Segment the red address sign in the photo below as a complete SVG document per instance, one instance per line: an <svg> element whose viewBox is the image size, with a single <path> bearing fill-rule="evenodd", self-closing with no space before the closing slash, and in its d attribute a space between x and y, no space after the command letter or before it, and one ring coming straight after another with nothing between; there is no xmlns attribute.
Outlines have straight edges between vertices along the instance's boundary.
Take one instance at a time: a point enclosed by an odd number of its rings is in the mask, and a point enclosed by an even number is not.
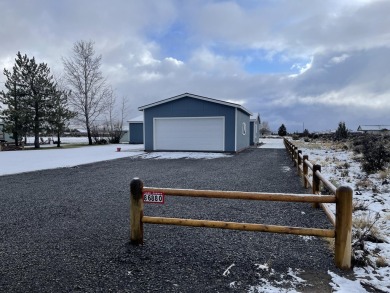
<svg viewBox="0 0 390 293"><path fill-rule="evenodd" d="M143 202L146 203L153 203L164 204L164 197L165 199L164 193L160 192L143 192Z"/></svg>

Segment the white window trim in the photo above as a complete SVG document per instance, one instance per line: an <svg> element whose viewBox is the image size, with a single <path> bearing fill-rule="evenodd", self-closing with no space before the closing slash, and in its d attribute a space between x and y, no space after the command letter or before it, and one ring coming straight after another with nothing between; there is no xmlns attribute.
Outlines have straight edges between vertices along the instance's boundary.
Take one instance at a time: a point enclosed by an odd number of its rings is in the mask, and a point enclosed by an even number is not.
<svg viewBox="0 0 390 293"><path fill-rule="evenodd" d="M244 135L245 136L247 132L247 130L246 123L244 122L242 122L242 135Z"/></svg>

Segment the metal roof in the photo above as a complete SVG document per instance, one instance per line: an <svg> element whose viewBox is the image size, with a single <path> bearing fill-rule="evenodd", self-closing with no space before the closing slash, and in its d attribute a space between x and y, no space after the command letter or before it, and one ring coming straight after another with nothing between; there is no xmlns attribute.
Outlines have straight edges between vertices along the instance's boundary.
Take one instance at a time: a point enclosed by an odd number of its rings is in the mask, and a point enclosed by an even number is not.
<svg viewBox="0 0 390 293"><path fill-rule="evenodd" d="M182 98L187 97L203 100L214 103L220 104L237 108L243 111L249 115L252 115L252 113L240 105L238 104L233 103L215 99L210 98L189 93L186 93L179 95L166 99L162 100L149 104L139 107L138 110L142 111L145 109L169 102Z"/></svg>
<svg viewBox="0 0 390 293"><path fill-rule="evenodd" d="M138 116L127 121L127 122L132 123L143 123L144 121L144 117L145 116L141 115L139 116Z"/></svg>
<svg viewBox="0 0 390 293"><path fill-rule="evenodd" d="M360 131L383 131L390 130L390 125L360 125L357 130Z"/></svg>
<svg viewBox="0 0 390 293"><path fill-rule="evenodd" d="M256 120L260 118L259 113L253 113L250 117L250 119L251 121Z"/></svg>

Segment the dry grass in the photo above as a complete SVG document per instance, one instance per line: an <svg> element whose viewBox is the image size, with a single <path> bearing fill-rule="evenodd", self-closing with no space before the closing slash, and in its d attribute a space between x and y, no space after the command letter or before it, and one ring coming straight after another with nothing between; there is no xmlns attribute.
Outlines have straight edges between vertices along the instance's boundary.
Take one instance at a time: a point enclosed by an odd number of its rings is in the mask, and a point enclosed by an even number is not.
<svg viewBox="0 0 390 293"><path fill-rule="evenodd" d="M300 148L315 149L321 149L325 148L325 149L329 148L330 149L332 147L333 143L321 141L319 140L309 142L305 142L302 140L294 140L293 143L296 146L300 149Z"/></svg>
<svg viewBox="0 0 390 293"><path fill-rule="evenodd" d="M364 211L368 210L369 203L363 201L357 200L353 200L352 206L353 212L360 211Z"/></svg>
<svg viewBox="0 0 390 293"><path fill-rule="evenodd" d="M365 235L370 235L375 238L380 238L380 232L377 226L375 225L378 220L376 216L373 216L369 213L368 215L364 215L357 217L353 218L353 226L356 230L357 234L357 238L363 237Z"/></svg>
<svg viewBox="0 0 390 293"><path fill-rule="evenodd" d="M389 265L386 258L385 257L380 255L380 256L377 257L375 263L377 268L386 267Z"/></svg>
<svg viewBox="0 0 390 293"><path fill-rule="evenodd" d="M322 238L327 242L327 246L330 251L334 253L335 249L335 238Z"/></svg>
<svg viewBox="0 0 390 293"><path fill-rule="evenodd" d="M373 184L373 182L371 180L367 179L362 179L364 180L357 181L355 184L356 189L367 189L372 188Z"/></svg>
<svg viewBox="0 0 390 293"><path fill-rule="evenodd" d="M390 173L390 170L388 169L384 170L379 172L379 177L382 181L383 180L389 177Z"/></svg>

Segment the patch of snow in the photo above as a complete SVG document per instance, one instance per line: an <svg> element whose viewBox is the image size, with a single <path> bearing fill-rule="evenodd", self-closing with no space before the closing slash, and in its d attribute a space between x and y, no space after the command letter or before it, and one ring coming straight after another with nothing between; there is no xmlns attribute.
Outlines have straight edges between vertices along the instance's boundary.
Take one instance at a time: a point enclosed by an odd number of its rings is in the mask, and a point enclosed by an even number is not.
<svg viewBox="0 0 390 293"><path fill-rule="evenodd" d="M301 238L306 242L314 240L316 238L313 236L303 236L299 235L300 239Z"/></svg>
<svg viewBox="0 0 390 293"><path fill-rule="evenodd" d="M261 145L257 148L274 149L283 149L285 148L283 140L283 138L260 138L259 142L260 142Z"/></svg>
<svg viewBox="0 0 390 293"><path fill-rule="evenodd" d="M137 156L144 159L184 159L182 158L189 159L213 159L227 157L232 156L224 153L216 153L196 152L154 152L150 153L144 153L140 155Z"/></svg>
<svg viewBox="0 0 390 293"><path fill-rule="evenodd" d="M332 281L330 284L333 290L332 292L338 292L347 293L345 292L352 293L360 293L367 292L362 286L358 280L353 281L342 277L328 270L328 274L332 277Z"/></svg>
<svg viewBox="0 0 390 293"><path fill-rule="evenodd" d="M259 281L259 285L250 286L248 293L254 293L267 292L271 293L278 292L285 292L293 293L297 292L296 287L300 285L303 286L308 286L307 281L297 276L304 271L297 268L295 271L289 267L287 273L276 273L274 269L270 268L268 263L263 264L255 264L256 268L257 269L262 271L258 273ZM272 276L272 278L269 277Z"/></svg>
<svg viewBox="0 0 390 293"><path fill-rule="evenodd" d="M223 276L225 277L229 275L230 273L230 269L236 265L234 263L232 264L223 272Z"/></svg>

